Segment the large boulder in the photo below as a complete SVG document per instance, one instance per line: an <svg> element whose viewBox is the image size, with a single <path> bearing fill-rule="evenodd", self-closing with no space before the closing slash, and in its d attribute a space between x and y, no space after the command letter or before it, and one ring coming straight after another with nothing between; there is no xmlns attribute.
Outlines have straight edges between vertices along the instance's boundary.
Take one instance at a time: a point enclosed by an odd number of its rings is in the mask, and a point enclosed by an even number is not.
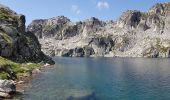
<svg viewBox="0 0 170 100"><path fill-rule="evenodd" d="M16 87L14 81L10 80L0 80L0 97L3 98L8 98L10 94L12 94L16 92Z"/></svg>

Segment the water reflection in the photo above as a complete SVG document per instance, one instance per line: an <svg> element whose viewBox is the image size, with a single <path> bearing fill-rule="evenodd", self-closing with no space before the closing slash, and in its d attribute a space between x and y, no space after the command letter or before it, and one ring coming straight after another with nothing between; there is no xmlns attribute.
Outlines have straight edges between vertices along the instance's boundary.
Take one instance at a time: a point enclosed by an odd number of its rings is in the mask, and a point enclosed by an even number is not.
<svg viewBox="0 0 170 100"><path fill-rule="evenodd" d="M144 58L146 59L138 58L64 58L56 57L56 66L52 69L50 69L46 72L41 75L30 82L31 87L26 90L24 97L24 99L33 100L91 100L170 100L170 59L150 59Z"/></svg>

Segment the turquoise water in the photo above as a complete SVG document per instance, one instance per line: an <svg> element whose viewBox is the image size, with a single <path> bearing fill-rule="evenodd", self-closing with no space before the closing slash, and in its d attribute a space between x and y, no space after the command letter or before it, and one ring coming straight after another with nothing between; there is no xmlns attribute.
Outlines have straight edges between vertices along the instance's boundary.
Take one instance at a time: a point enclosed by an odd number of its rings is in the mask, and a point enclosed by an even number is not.
<svg viewBox="0 0 170 100"><path fill-rule="evenodd" d="M40 74L30 81L29 85L26 89L22 97L25 100L170 100L170 59L159 59L137 58L67 58L57 57L53 59L56 61L56 65L52 68L46 69L48 70Z"/></svg>

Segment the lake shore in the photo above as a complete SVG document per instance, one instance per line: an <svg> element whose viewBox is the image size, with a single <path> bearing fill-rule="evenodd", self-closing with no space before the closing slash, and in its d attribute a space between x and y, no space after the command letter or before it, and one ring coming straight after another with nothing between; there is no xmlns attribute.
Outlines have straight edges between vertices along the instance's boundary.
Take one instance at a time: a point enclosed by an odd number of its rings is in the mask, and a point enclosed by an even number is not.
<svg viewBox="0 0 170 100"><path fill-rule="evenodd" d="M52 67L52 65L46 64L38 68L36 68L29 72L25 73L17 78L17 79L13 81L11 80L1 80L4 81L9 81L7 82L11 81L12 82L11 85L13 85L14 89L15 90L9 93L5 93L4 91L4 96L2 95L0 98L1 99L12 99L16 97L14 96L21 95L22 95L30 80L31 80L37 76L37 75L42 73L42 72L46 70L46 68L48 68ZM2 91L1 94L3 94L3 93ZM5 89L7 87L6 85ZM1 88L3 88L2 86Z"/></svg>
<svg viewBox="0 0 170 100"><path fill-rule="evenodd" d="M12 95L14 96L18 94L18 93L22 95L25 89L26 88L27 88L29 81L33 79L38 75L45 71L47 68L50 68L54 65L44 64L46 65L41 66L43 67L37 68L33 70L32 71L31 73L27 73L26 75L21 77L17 80L15 81L16 85L16 94Z"/></svg>

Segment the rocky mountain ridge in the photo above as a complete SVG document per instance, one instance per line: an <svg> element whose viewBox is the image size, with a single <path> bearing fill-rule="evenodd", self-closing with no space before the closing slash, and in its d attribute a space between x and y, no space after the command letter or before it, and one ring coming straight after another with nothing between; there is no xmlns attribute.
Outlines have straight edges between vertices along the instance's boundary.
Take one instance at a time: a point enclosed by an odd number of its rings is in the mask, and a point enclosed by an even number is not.
<svg viewBox="0 0 170 100"><path fill-rule="evenodd" d="M142 12L134 10L129 10L123 13L121 17L116 21L102 21L98 19L93 17L89 19L82 21L76 22L72 22L67 18L63 16L60 16L48 19L40 19L32 21L32 23L28 25L27 30L33 33L37 36L39 41L42 46L42 51L46 54L52 56L63 56L72 57L74 56L79 57L88 56L86 57L93 56L116 57L170 57L170 2L166 3L159 3L150 8L148 12Z"/></svg>

